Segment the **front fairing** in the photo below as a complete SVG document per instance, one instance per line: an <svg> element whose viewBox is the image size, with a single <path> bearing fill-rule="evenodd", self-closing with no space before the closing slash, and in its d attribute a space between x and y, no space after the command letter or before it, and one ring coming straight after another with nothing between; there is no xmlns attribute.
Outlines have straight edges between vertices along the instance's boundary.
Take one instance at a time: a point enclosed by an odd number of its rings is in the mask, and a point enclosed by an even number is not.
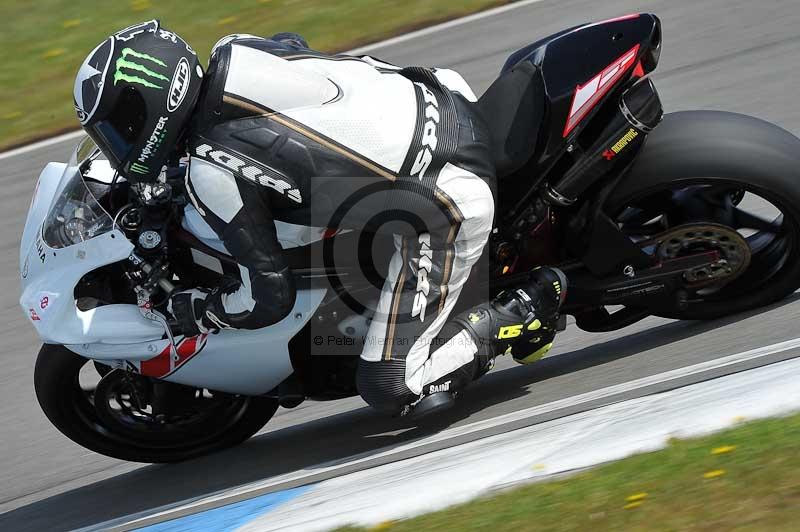
<svg viewBox="0 0 800 532"><path fill-rule="evenodd" d="M43 231L47 221L52 225L57 208L63 208L65 196L76 189L76 179L80 180L78 149L68 164L50 163L41 173L27 218L20 249L20 268L22 293L20 299L22 309L45 343L80 344L99 342L114 343L126 343L161 338L164 330L157 324L143 318L135 305L108 305L85 311L78 310L75 302L74 289L84 275L103 266L128 259L134 247L120 230L96 216L91 229L76 243L54 241L53 231Z"/></svg>
<svg viewBox="0 0 800 532"><path fill-rule="evenodd" d="M109 231L98 234L72 245L53 248L43 236L43 227L78 170L80 158L74 158L67 164L51 163L42 171L28 215L20 249L21 307L43 341L63 345L71 351L110 366L189 386L247 395L260 395L268 392L294 372L287 344L310 320L325 296L326 290L317 288L299 290L294 308L282 321L265 328L252 331L228 330L203 338L195 344L196 350L188 357L182 350L177 361L172 357L165 331L158 323L145 319L135 305L125 304L104 305L84 312L77 307L74 295L75 287L84 275L103 266L128 259L134 247L112 223ZM224 247L198 215L193 217L188 207L185 224L191 233L224 253ZM323 229L295 227L288 240L280 239L287 247L322 238ZM90 173L102 169L94 179L107 183L111 182L113 171L94 162ZM178 348L187 340L179 338Z"/></svg>

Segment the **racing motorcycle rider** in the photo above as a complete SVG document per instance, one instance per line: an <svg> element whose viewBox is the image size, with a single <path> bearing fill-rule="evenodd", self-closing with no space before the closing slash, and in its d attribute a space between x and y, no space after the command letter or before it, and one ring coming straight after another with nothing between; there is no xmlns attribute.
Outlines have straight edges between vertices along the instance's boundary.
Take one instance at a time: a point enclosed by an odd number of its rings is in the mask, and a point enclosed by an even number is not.
<svg viewBox="0 0 800 532"><path fill-rule="evenodd" d="M364 401L381 410L396 414L423 400L437 405L486 372L498 354L509 354L522 363L538 360L552 345L559 308L566 294L566 279L556 268L534 270L528 283L447 321L471 270L483 251L493 225L495 184L487 131L470 88L457 72L416 67L400 68L369 57L328 55L309 49L302 36L281 33L269 39L248 35L231 35L216 43L205 73L190 45L154 20L124 29L99 44L81 64L73 91L79 121L116 169L145 200L151 186L188 154L191 159L185 187L190 202L240 265L240 275L211 290L194 289L172 294L168 308L187 336L222 329L257 329L277 323L290 313L295 301L295 285L276 235L274 220L302 221L303 225L329 228L336 209L349 204L349 220L365 225L375 218L398 213L413 230L394 235L396 248L369 332L359 363L357 384ZM375 185L381 191L358 203L352 197Z"/></svg>

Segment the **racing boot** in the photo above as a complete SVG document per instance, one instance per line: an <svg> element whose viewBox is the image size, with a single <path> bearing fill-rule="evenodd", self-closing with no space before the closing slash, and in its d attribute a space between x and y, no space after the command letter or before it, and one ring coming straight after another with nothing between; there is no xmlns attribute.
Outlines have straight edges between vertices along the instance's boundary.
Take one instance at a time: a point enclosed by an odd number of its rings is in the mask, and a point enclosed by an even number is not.
<svg viewBox="0 0 800 532"><path fill-rule="evenodd" d="M493 366L495 357L502 354L511 354L516 361L523 364L530 364L539 360L551 349L557 329L559 310L565 299L567 284L566 276L559 269L545 267L534 270L528 282L519 288L501 293L492 301L477 306L455 317L444 326L440 336L443 341L448 341L466 330L477 348L472 365L465 365L436 382L427 385L418 401L407 406L401 415L412 414L416 419L449 408L454 404L455 391L460 390L489 371Z"/></svg>
<svg viewBox="0 0 800 532"><path fill-rule="evenodd" d="M502 292L492 301L473 308L456 317L454 321L469 331L479 348L476 358L478 362L477 378L491 369L495 356L509 354L520 364L530 364L538 361L551 350L556 332L560 308L565 300L567 291L567 280L565 274L557 268L542 267L534 270L528 282L520 288Z"/></svg>

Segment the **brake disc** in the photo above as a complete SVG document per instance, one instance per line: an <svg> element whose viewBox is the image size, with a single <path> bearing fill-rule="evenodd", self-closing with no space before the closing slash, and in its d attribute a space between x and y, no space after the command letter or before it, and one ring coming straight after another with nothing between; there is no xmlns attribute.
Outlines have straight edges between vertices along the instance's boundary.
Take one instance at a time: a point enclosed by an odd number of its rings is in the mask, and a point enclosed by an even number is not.
<svg viewBox="0 0 800 532"><path fill-rule="evenodd" d="M151 413L146 412L146 404L142 404L142 400L146 397L147 393L144 387L133 379L142 379L137 375L131 375L120 369L114 369L103 376L94 391L94 404L97 415L106 425L118 433L132 435L136 433L133 427L138 423L145 424L156 424Z"/></svg>
<svg viewBox="0 0 800 532"><path fill-rule="evenodd" d="M719 253L719 259L711 263L688 270L684 274L684 278L688 285L694 287L722 282L727 283L738 277L748 268L751 258L751 251L746 239L735 230L720 224L705 223L680 225L656 237L656 255L664 261L680 257L704 252L715 251Z"/></svg>

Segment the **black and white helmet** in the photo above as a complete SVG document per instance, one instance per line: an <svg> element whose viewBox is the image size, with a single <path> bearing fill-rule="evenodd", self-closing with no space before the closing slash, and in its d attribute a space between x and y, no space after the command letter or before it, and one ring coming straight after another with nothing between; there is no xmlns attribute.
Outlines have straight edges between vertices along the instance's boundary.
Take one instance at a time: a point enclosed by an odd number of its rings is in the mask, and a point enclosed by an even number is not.
<svg viewBox="0 0 800 532"><path fill-rule="evenodd" d="M195 52L186 42L174 33L160 26L159 21L153 20L124 29L111 36L96 47L81 65L74 86L75 109L81 124L112 164L120 173L133 182L151 182L155 180L187 126L201 89L203 73Z"/></svg>

